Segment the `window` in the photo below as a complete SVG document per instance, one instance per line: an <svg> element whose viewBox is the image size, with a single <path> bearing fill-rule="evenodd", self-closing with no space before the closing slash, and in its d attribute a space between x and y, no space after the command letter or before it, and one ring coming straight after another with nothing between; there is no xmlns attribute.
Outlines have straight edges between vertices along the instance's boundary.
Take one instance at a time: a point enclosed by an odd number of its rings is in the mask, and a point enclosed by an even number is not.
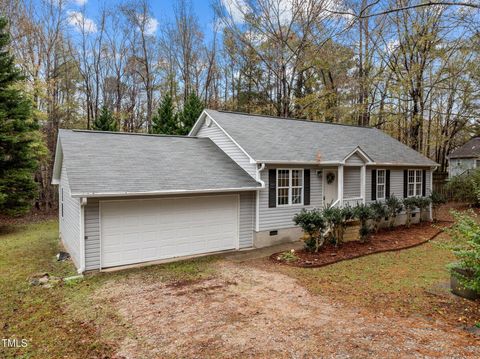
<svg viewBox="0 0 480 359"><path fill-rule="evenodd" d="M299 169L277 169L277 206L279 206L303 204L303 170Z"/></svg>
<svg viewBox="0 0 480 359"><path fill-rule="evenodd" d="M422 194L422 170L408 170L408 197L421 196Z"/></svg>
<svg viewBox="0 0 480 359"><path fill-rule="evenodd" d="M378 200L385 199L385 195L386 177L386 172L384 169L380 169L378 170L377 171L377 182L376 180L377 186L377 195L376 197Z"/></svg>

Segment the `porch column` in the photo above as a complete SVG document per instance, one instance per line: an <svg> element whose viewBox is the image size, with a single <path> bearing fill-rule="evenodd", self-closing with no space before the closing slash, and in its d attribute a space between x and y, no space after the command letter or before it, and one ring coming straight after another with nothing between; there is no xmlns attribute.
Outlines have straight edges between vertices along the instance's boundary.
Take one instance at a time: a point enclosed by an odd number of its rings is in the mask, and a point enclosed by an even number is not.
<svg viewBox="0 0 480 359"><path fill-rule="evenodd" d="M364 165L361 167L360 180L360 187L361 185L360 191L360 195L364 204L366 203L366 165Z"/></svg>
<svg viewBox="0 0 480 359"><path fill-rule="evenodd" d="M343 200L344 180L344 169L343 165L339 165L338 170L338 182L337 180L338 186L338 194L339 206L342 207L343 207Z"/></svg>

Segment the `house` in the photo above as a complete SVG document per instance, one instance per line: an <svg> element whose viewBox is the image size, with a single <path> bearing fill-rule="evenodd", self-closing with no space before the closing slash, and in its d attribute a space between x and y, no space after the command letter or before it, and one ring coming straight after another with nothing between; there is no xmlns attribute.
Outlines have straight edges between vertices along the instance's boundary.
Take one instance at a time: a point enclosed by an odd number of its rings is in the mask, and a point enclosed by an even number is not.
<svg viewBox="0 0 480 359"><path fill-rule="evenodd" d="M151 261L229 250L238 250L265 246L298 239L301 233L291 219L302 209L320 208L326 205L345 206L385 199L391 197L428 196L432 187L432 173L437 164L377 129L354 126L205 110L201 115L188 136L165 136L73 130L60 130L58 138L52 183L59 185L59 216L61 238L80 272Z"/></svg>
<svg viewBox="0 0 480 359"><path fill-rule="evenodd" d="M480 168L480 136L476 136L469 140L467 143L451 152L448 156L448 177L451 178L458 175L462 174L469 170Z"/></svg>

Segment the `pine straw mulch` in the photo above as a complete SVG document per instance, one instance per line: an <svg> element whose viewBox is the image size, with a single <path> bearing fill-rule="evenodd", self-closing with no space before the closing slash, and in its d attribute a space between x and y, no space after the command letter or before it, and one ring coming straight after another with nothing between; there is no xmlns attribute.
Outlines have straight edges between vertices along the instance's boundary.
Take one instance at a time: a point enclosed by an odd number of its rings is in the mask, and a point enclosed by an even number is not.
<svg viewBox="0 0 480 359"><path fill-rule="evenodd" d="M416 224L412 224L410 228L403 226L396 227L392 230L386 229L382 229L377 233L371 235L368 241L364 243L357 241L346 242L338 246L328 243L323 246L318 253L309 252L303 249L295 252L297 259L289 261L282 260L280 256L282 252L271 254L270 259L275 262L291 266L307 268L314 268L329 265L337 262L356 258L377 253L401 250L414 247L425 243L433 239L439 234L443 232L442 228L452 225L451 221L440 221L434 224L427 222Z"/></svg>

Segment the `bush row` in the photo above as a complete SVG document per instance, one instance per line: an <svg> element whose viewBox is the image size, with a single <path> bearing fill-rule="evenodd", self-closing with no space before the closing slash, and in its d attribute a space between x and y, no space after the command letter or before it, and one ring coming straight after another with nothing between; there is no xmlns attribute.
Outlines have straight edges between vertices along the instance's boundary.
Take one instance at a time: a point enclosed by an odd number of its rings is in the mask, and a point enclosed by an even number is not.
<svg viewBox="0 0 480 359"><path fill-rule="evenodd" d="M357 219L360 223L360 239L363 243L368 240L369 236L372 232L377 232L383 220L387 220L389 228L393 228L397 217L404 209L407 215L407 226L411 225L411 213L417 208L423 211L427 209L432 202L434 209L444 202L444 199L436 193L432 193L431 197L412 197L401 200L393 195L384 202L377 201L370 204L359 204L354 207L326 207L322 209L304 210L294 216L293 220L296 225L300 226L306 235L305 242L306 249L313 252L317 252L329 240L337 246L343 242L345 230L349 221Z"/></svg>

